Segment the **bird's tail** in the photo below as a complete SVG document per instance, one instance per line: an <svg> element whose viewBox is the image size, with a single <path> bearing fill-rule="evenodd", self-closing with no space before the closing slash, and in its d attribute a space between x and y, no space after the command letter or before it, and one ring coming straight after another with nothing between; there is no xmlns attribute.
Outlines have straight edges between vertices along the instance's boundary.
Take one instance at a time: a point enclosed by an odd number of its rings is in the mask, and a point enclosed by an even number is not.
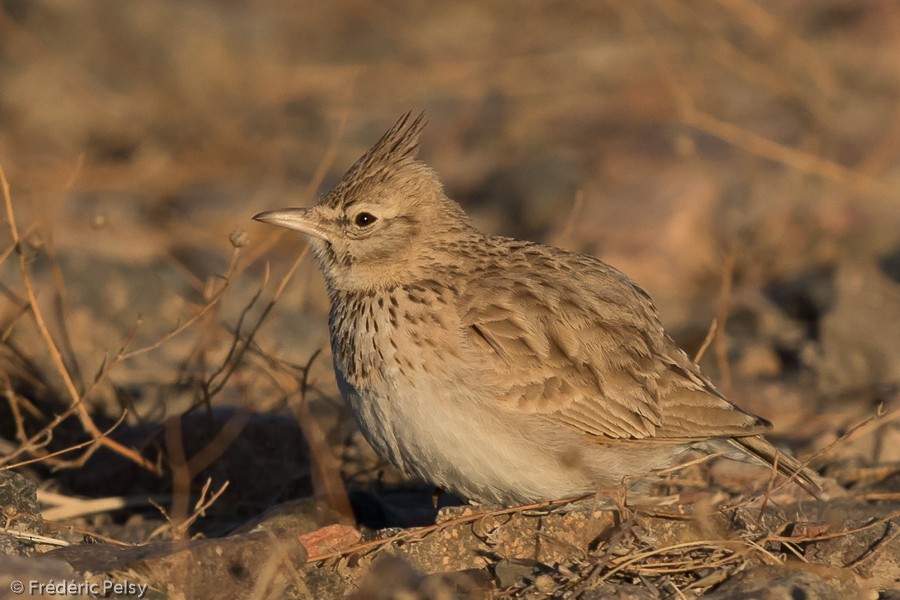
<svg viewBox="0 0 900 600"><path fill-rule="evenodd" d="M815 473L795 458L781 452L760 435L749 436L729 439L730 443L744 453L770 466L776 466L779 473L797 484L807 492L819 499L822 497L822 488Z"/></svg>

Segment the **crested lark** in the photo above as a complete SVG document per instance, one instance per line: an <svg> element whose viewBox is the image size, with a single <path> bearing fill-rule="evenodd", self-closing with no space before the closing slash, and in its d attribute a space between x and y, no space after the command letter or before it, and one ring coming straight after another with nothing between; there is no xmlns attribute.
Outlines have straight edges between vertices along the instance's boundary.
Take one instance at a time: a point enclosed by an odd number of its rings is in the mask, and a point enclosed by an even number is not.
<svg viewBox="0 0 900 600"><path fill-rule="evenodd" d="M684 451L723 452L735 459L754 458L776 467L812 493L819 489L813 474L761 437L771 424L730 404L665 332L649 296L623 273L594 258L531 242L488 235L478 231L458 204L447 197L435 172L415 158L423 121L406 116L381 138L314 207L266 211L253 218L301 232L312 249L325 278L331 303L329 324L336 377L341 392L369 443L384 457L404 471L464 497L486 503L512 504L568 497L616 487L677 464Z"/></svg>

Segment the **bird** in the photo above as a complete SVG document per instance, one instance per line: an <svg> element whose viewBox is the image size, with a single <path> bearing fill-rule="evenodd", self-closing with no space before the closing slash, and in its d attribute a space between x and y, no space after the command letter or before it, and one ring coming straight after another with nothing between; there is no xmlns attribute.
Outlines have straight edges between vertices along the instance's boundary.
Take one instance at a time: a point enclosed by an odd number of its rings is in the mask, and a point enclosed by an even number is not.
<svg viewBox="0 0 900 600"><path fill-rule="evenodd" d="M337 386L365 438L382 457L406 473L478 504L510 506L592 494L610 494L631 484L638 493L649 493L639 485L680 464L694 452L768 464L815 496L820 487L815 474L796 459L779 451L763 437L771 423L730 403L665 331L650 296L624 273L594 257L528 241L480 232L460 205L448 197L436 172L417 157L424 116L406 113L312 207L271 210L255 215L253 219L299 232L308 244L324 277L330 302L328 325Z"/></svg>

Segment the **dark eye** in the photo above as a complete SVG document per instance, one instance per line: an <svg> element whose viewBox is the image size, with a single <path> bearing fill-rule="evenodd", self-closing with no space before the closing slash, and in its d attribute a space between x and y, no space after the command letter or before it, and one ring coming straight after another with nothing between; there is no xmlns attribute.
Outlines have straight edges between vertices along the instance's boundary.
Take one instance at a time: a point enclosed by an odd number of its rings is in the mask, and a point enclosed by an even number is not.
<svg viewBox="0 0 900 600"><path fill-rule="evenodd" d="M361 212L355 216L354 221L355 225L359 227L367 227L373 224L377 221L377 217L367 212Z"/></svg>

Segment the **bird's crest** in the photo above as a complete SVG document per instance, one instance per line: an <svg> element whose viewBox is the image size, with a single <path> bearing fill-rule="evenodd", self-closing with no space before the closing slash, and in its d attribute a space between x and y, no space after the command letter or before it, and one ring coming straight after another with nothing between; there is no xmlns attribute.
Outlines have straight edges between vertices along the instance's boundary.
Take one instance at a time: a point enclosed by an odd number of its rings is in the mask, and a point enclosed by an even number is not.
<svg viewBox="0 0 900 600"><path fill-rule="evenodd" d="M417 154L420 134L427 123L424 119L424 112L413 119L410 111L401 117L364 155L353 164L337 185L323 200L324 203L334 206L344 197L356 189L364 187L370 181L384 178L399 167L415 160Z"/></svg>

